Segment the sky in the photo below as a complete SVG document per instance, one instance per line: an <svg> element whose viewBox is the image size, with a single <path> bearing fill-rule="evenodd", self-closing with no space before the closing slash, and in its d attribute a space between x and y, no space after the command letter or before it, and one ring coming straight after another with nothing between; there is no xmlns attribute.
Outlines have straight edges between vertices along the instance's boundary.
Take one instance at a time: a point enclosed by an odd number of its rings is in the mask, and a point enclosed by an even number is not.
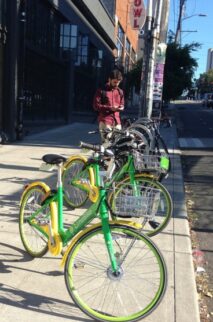
<svg viewBox="0 0 213 322"><path fill-rule="evenodd" d="M191 52L191 56L197 60L198 67L195 73L195 78L199 78L200 74L206 72L207 56L209 48L213 48L213 0L185 0L185 10L183 16L182 24L181 43L182 45L189 44L193 42L197 42L201 44L201 48L196 51ZM180 0L170 0L170 7L169 22L168 31L170 28L175 34L176 30L179 11L179 6ZM200 17L196 14L206 14L206 17ZM196 30L198 32L189 32Z"/></svg>

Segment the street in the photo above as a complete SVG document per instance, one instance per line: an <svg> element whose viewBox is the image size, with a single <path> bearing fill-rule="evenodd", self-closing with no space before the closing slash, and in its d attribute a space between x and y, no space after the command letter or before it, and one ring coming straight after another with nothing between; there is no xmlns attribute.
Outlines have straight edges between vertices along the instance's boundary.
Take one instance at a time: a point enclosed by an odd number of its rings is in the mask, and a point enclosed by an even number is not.
<svg viewBox="0 0 213 322"><path fill-rule="evenodd" d="M209 313L213 311L212 295L213 285L213 273L212 269L213 265L213 245L212 241L213 225L212 209L213 181L213 111L202 107L201 104L189 103L184 105L180 105L176 110L176 114L179 142L180 146L182 149L182 164L187 203L192 221L192 230L195 234L196 244L193 246L204 253L204 258L200 260L199 266L203 267L207 273L208 279L208 289L206 287L200 287L203 291L205 300L208 308ZM213 321L213 317L210 313L209 321Z"/></svg>

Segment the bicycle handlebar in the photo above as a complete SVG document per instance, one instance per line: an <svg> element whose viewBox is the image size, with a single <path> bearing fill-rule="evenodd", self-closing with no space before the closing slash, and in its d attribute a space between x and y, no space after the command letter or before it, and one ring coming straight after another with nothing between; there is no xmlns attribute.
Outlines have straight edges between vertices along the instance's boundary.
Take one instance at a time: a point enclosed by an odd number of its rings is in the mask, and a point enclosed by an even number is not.
<svg viewBox="0 0 213 322"><path fill-rule="evenodd" d="M80 147L83 148L89 149L94 151L97 152L101 152L101 147L100 145L96 145L80 141Z"/></svg>
<svg viewBox="0 0 213 322"><path fill-rule="evenodd" d="M112 150L110 149L105 148L103 145L96 145L80 141L80 147L83 148L89 149L99 153L105 154L103 155L107 156L114 156L114 154Z"/></svg>

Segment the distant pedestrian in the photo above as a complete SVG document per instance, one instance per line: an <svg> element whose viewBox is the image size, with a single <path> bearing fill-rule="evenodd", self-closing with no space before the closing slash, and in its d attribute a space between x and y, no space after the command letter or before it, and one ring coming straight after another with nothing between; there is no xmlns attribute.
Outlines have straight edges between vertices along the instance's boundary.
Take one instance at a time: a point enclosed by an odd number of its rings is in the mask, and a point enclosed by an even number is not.
<svg viewBox="0 0 213 322"><path fill-rule="evenodd" d="M120 112L124 110L124 97L123 90L118 87L123 78L121 71L115 69L110 72L108 80L104 88L100 88L96 91L93 102L93 106L94 110L98 112L98 117L99 129L101 137L103 144L106 140L106 135L102 131L106 129L113 130L114 128L121 129L121 125Z"/></svg>

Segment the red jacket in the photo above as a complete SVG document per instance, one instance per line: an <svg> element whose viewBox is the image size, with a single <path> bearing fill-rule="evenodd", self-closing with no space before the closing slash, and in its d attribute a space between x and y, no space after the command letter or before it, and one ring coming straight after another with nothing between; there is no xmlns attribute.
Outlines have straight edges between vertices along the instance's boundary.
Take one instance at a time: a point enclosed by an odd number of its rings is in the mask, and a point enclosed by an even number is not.
<svg viewBox="0 0 213 322"><path fill-rule="evenodd" d="M124 106L124 98L123 91L119 88L120 89L114 88L112 88L107 84L104 90L100 89L97 90L93 101L93 108L99 113L98 118L98 122L102 122L108 125L112 125L121 124L120 116L120 112L116 111L112 111L111 107L114 106ZM104 96L103 94L104 91Z"/></svg>

